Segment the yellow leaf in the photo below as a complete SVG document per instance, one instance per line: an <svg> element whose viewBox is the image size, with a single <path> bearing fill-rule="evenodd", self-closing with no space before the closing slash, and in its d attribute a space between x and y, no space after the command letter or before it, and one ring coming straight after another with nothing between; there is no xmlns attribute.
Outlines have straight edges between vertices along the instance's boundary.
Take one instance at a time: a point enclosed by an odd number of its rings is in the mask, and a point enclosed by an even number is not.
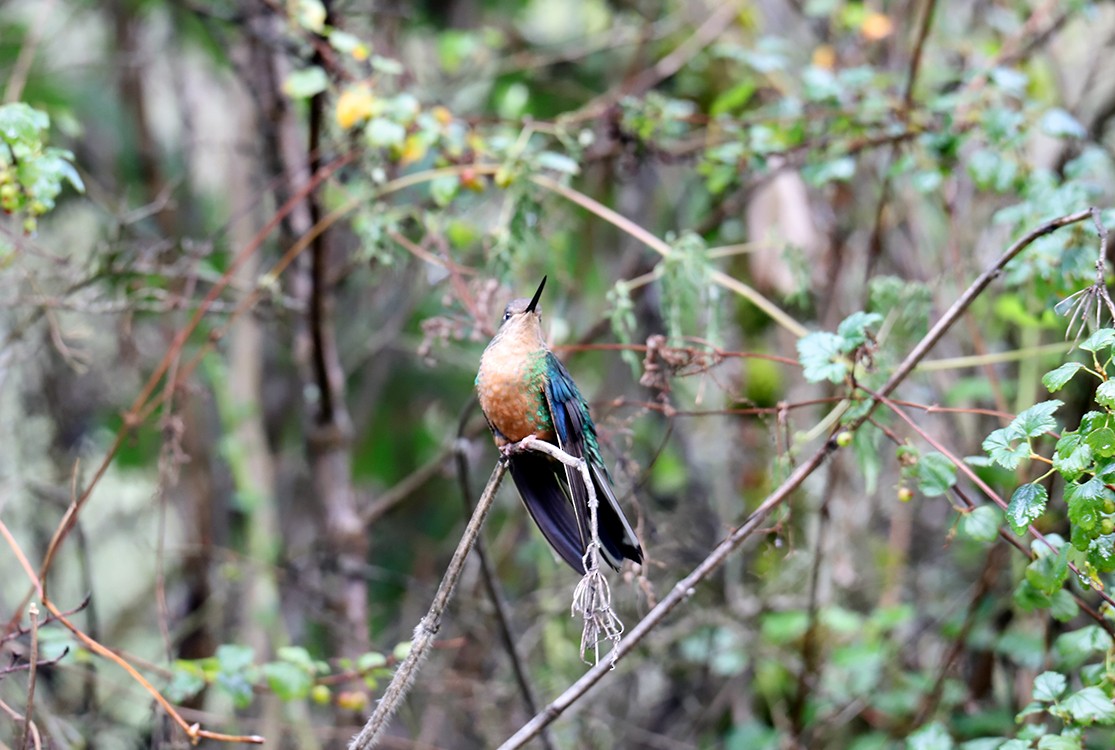
<svg viewBox="0 0 1115 750"><path fill-rule="evenodd" d="M893 23L889 17L876 11L871 11L866 15L861 26L861 32L865 38L871 41L877 41L885 38L891 34L893 30Z"/></svg>
<svg viewBox="0 0 1115 750"><path fill-rule="evenodd" d="M406 138L399 156L399 161L401 165L405 166L422 159L427 154L427 145L424 139L417 134L411 134Z"/></svg>
<svg viewBox="0 0 1115 750"><path fill-rule="evenodd" d="M376 102L370 88L366 85L358 85L346 89L339 97L336 105L335 114L338 125L343 129L348 129L372 117L376 110Z"/></svg>

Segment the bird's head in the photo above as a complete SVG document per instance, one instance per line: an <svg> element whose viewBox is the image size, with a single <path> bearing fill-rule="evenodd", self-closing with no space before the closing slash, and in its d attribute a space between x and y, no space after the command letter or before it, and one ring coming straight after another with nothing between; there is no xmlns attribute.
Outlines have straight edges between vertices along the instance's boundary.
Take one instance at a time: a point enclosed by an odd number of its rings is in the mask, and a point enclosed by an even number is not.
<svg viewBox="0 0 1115 750"><path fill-rule="evenodd" d="M502 336L507 335L535 335L541 342L542 337L541 320L541 312L538 303L546 282L545 275L532 298L521 298L511 301L505 309L498 335Z"/></svg>

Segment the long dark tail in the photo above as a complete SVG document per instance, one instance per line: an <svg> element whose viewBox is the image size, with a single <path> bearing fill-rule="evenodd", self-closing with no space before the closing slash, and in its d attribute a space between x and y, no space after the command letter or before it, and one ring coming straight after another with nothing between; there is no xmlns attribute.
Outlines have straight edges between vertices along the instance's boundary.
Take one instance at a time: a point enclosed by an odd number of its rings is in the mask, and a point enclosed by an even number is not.
<svg viewBox="0 0 1115 750"><path fill-rule="evenodd" d="M579 573L584 573L583 561L588 535L588 509L574 509L564 465L542 454L527 451L511 457L509 468L525 506L546 539L563 560ZM616 570L624 557L641 563L641 551L613 499L610 488L602 488L599 481L593 481L597 488L598 506L598 527L606 562Z"/></svg>

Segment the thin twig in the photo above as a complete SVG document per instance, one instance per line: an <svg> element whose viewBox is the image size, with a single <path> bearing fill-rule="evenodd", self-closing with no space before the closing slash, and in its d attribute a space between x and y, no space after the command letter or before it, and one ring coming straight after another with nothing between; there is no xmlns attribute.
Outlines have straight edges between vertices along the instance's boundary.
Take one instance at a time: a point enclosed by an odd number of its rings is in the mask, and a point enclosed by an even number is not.
<svg viewBox="0 0 1115 750"><path fill-rule="evenodd" d="M507 461L501 458L497 463L492 473L445 573L427 613L416 626L410 651L396 671L372 715L349 746L349 750L366 750L375 747L388 724L412 686L418 671L429 651L440 628L442 616L459 578L468 555L479 537L481 527L488 513L507 467Z"/></svg>
<svg viewBox="0 0 1115 750"><path fill-rule="evenodd" d="M24 715L24 733L20 747L26 750L32 740L33 734L31 729L37 673L39 641L38 625L39 609L35 603L31 602L28 607L28 612L30 623L30 650L28 656L28 690L26 708Z"/></svg>

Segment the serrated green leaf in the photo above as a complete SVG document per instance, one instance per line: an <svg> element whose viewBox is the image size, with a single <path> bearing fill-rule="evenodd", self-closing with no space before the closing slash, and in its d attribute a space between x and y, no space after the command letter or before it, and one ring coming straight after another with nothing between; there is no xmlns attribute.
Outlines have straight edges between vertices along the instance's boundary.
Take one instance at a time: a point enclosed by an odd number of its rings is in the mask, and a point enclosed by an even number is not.
<svg viewBox="0 0 1115 750"><path fill-rule="evenodd" d="M1053 466L1069 482L1075 481L1090 467L1093 459L1092 450L1084 438L1081 432L1064 432L1058 440L1053 457Z"/></svg>
<svg viewBox="0 0 1115 750"><path fill-rule="evenodd" d="M1056 429L1057 424L1052 415L1064 402L1055 399L1039 403L1019 413L1008 428L1013 430L1025 437L1032 438Z"/></svg>
<svg viewBox="0 0 1115 750"><path fill-rule="evenodd" d="M1086 443L1090 447L1093 454L1102 457L1107 458L1115 455L1115 430L1105 427L1088 434L1086 438Z"/></svg>
<svg viewBox="0 0 1115 750"><path fill-rule="evenodd" d="M843 352L851 352L868 341L868 330L877 326L882 322L882 316L877 313L869 313L858 311L844 319L837 328L837 335L844 340Z"/></svg>
<svg viewBox="0 0 1115 750"><path fill-rule="evenodd" d="M1109 328L1104 328L1096 331L1092 334L1083 342L1078 345L1080 349L1094 353L1104 349L1110 349L1115 342L1115 329Z"/></svg>
<svg viewBox="0 0 1115 750"><path fill-rule="evenodd" d="M1023 461L1029 458L1031 451L1029 444L1023 440L1016 445L1015 441L1020 439L1008 428L1001 428L992 432L982 443L982 447L992 461L1006 469L1011 470L1017 469Z"/></svg>
<svg viewBox="0 0 1115 750"><path fill-rule="evenodd" d="M1036 677L1034 682L1033 697L1035 701L1051 702L1055 701L1067 690L1067 679L1063 674L1052 671L1046 671Z"/></svg>
<svg viewBox="0 0 1115 750"><path fill-rule="evenodd" d="M1038 557L1028 564L1025 574L1027 580L1037 589L1050 597L1061 588L1069 573L1068 562L1069 545L1064 545L1057 554L1049 554Z"/></svg>
<svg viewBox="0 0 1115 750"><path fill-rule="evenodd" d="M1012 495L1006 513L1006 518L1013 531L1019 535L1025 534L1029 525L1043 514L1048 500L1048 493L1044 485L1034 484L1024 484L1017 488Z"/></svg>
<svg viewBox="0 0 1115 750"><path fill-rule="evenodd" d="M306 697L313 686L313 678L307 670L293 663L286 661L278 661L264 664L262 670L269 688L276 696L285 701L298 700Z"/></svg>
<svg viewBox="0 0 1115 750"><path fill-rule="evenodd" d="M1092 686L1084 688L1064 699L1060 704L1061 708L1069 713L1076 722L1087 725L1094 723L1105 724L1115 724L1115 703L1100 688Z"/></svg>
<svg viewBox="0 0 1115 750"><path fill-rule="evenodd" d="M958 525L958 532L963 536L981 542L992 542L998 538L1000 518L998 509L987 504L976 508L970 512L962 515Z"/></svg>
<svg viewBox="0 0 1115 750"><path fill-rule="evenodd" d="M1085 531L1092 531L1098 527L1102 518L1105 499L1110 497L1115 498L1115 494L1108 490L1100 479L1094 476L1087 481L1079 484L1073 483L1067 484L1064 491L1064 496L1068 509L1068 515L1071 523Z"/></svg>
<svg viewBox="0 0 1115 750"><path fill-rule="evenodd" d="M915 470L915 476L920 491L927 496L931 497L943 495L957 482L957 470L955 465L941 453L932 452L922 456L919 460Z"/></svg>
<svg viewBox="0 0 1115 750"><path fill-rule="evenodd" d="M1051 392L1056 392L1065 386L1073 377L1078 372L1084 368L1083 364L1076 362L1066 362L1052 371L1048 372L1043 376L1042 381L1043 385Z"/></svg>
<svg viewBox="0 0 1115 750"><path fill-rule="evenodd" d="M848 372L850 363L846 360L842 347L845 339L830 332L811 332L797 341L797 347L804 377L810 382L830 381L837 384L842 383Z"/></svg>
<svg viewBox="0 0 1115 750"><path fill-rule="evenodd" d="M1115 534L1101 534L1090 541L1087 550L1087 560L1100 574L1115 571Z"/></svg>
<svg viewBox="0 0 1115 750"><path fill-rule="evenodd" d="M1098 625L1088 625L1077 630L1064 633L1055 640L1053 650L1057 657L1058 667L1065 672L1076 670L1086 661L1093 657L1105 654L1112 646L1112 637Z"/></svg>
<svg viewBox="0 0 1115 750"><path fill-rule="evenodd" d="M1095 402L1109 409L1115 409L1115 380L1107 380L1098 385L1095 392Z"/></svg>

